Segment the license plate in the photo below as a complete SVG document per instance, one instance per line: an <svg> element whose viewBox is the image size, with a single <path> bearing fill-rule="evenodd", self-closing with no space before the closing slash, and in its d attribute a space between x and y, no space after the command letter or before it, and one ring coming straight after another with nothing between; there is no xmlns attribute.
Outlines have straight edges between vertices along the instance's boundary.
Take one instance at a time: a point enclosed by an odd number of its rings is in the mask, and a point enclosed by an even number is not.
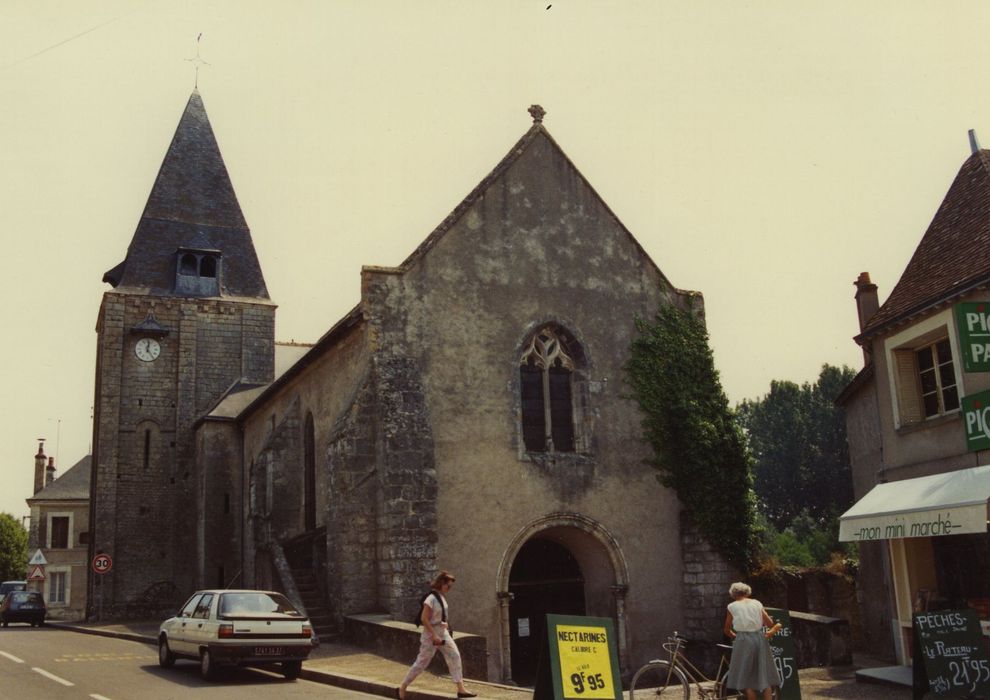
<svg viewBox="0 0 990 700"><path fill-rule="evenodd" d="M281 647L275 647L267 646L265 647L255 647L255 655L260 656L276 656L284 654L284 649Z"/></svg>

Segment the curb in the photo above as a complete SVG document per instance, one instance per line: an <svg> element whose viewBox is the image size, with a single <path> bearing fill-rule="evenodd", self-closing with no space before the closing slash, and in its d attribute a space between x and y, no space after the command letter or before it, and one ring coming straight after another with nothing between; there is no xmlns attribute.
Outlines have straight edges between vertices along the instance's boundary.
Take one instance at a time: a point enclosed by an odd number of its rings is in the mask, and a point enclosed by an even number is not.
<svg viewBox="0 0 990 700"><path fill-rule="evenodd" d="M69 623L47 620L44 625L64 630L93 635L121 639L143 643L154 646L158 645L156 637L142 634L109 630L103 630L96 628L83 627Z"/></svg>
<svg viewBox="0 0 990 700"><path fill-rule="evenodd" d="M304 667L299 677L309 681L356 691L392 698L397 698L398 686L342 673L315 669L308 669ZM156 637L143 634L86 627L70 623L54 621L46 621L45 625L58 629L92 635L127 640L156 646L157 641ZM454 695L434 693L409 689L407 693L407 700L450 700Z"/></svg>

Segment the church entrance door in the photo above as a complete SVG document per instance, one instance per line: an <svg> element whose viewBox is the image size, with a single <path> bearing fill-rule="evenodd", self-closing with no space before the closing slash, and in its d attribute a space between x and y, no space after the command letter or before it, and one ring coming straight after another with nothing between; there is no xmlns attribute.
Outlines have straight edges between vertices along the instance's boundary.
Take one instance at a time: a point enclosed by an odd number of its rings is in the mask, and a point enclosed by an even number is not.
<svg viewBox="0 0 990 700"><path fill-rule="evenodd" d="M521 685L532 685L535 680L541 643L545 644L545 614L585 615L585 584L579 563L565 545L555 541L536 536L525 543L514 560L509 576L509 591L512 595L509 612L510 624L511 667L513 680Z"/></svg>

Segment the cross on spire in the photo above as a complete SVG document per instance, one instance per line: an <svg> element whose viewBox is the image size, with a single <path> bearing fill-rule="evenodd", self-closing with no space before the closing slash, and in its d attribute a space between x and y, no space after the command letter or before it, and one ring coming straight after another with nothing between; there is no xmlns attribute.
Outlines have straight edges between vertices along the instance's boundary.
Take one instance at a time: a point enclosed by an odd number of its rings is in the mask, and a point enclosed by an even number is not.
<svg viewBox="0 0 990 700"><path fill-rule="evenodd" d="M200 66L205 65L211 65L200 57L200 41L203 33L199 33L197 37L197 52L194 58L183 59L192 63L195 67L195 79L194 88L198 90L198 75Z"/></svg>

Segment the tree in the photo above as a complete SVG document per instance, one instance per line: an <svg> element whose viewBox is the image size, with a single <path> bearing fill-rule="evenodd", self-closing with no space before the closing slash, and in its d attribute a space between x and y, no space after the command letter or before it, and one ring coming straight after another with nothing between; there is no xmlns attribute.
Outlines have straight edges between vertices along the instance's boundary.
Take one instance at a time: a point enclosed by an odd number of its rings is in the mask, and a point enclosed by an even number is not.
<svg viewBox="0 0 990 700"><path fill-rule="evenodd" d="M19 520L13 515L6 513L0 513L0 580L16 580L23 579L26 573L28 557L28 533Z"/></svg>
<svg viewBox="0 0 990 700"><path fill-rule="evenodd" d="M779 530L787 529L803 513L820 527L832 521L853 504L851 471L847 446L844 411L834 404L834 400L856 374L848 367L836 367L825 364L815 384L805 383L801 386L789 381L772 381L769 393L760 399L741 402L738 411L755 459L754 484L759 507L773 526Z"/></svg>
<svg viewBox="0 0 990 700"><path fill-rule="evenodd" d="M654 323L637 318L636 325L639 334L632 342L630 359L625 368L629 383L642 411L644 435L653 448L652 464L658 470L661 483L674 489L696 525L710 543L730 561L745 568L754 560L756 551L755 504L752 491L750 458L743 433L737 423L720 383L703 321L694 312L667 306L658 311Z"/></svg>

